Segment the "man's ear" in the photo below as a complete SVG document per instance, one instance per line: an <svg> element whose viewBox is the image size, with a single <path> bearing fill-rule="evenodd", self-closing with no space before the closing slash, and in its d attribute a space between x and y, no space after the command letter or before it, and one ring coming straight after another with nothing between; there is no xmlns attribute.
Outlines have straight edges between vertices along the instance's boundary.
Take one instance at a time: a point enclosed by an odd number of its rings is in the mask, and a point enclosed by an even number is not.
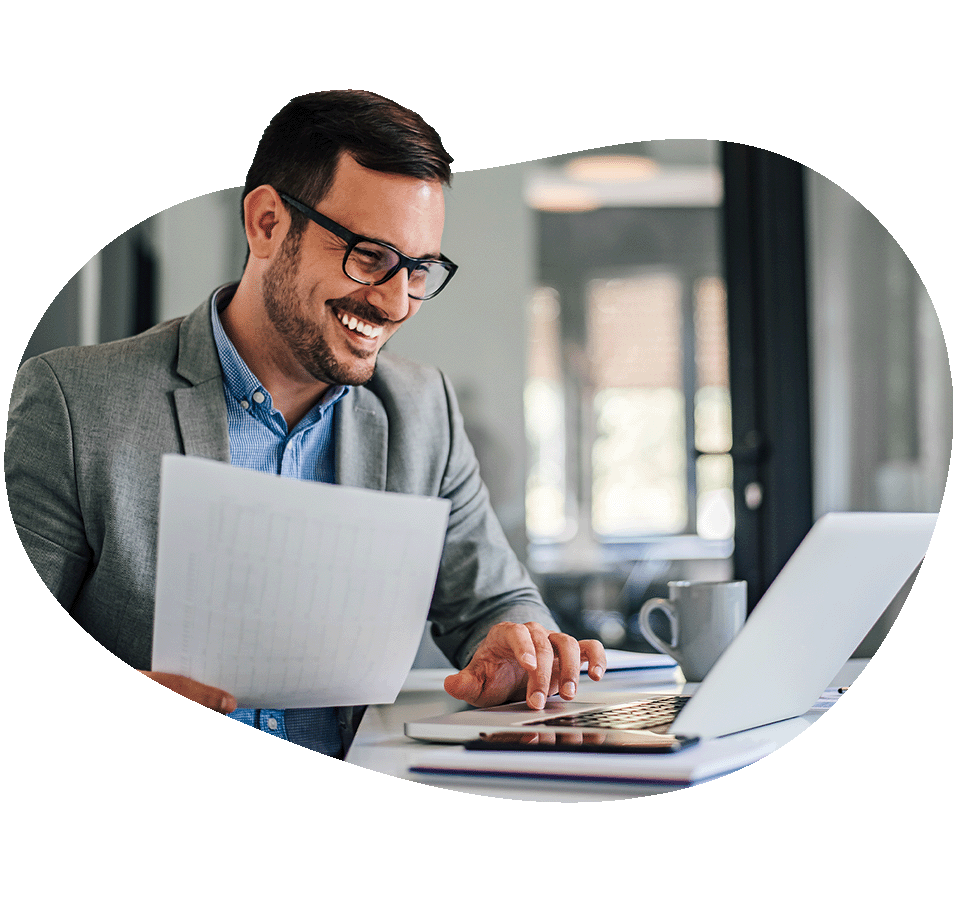
<svg viewBox="0 0 953 900"><path fill-rule="evenodd" d="M249 192L243 202L245 231L251 256L261 259L271 258L277 251L290 226L290 215L277 193L270 185L262 185Z"/></svg>

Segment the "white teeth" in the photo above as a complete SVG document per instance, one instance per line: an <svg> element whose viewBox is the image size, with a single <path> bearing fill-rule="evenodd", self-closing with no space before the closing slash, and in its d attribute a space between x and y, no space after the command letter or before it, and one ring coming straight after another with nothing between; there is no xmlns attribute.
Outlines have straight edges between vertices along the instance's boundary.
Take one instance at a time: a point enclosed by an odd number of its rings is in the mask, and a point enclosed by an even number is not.
<svg viewBox="0 0 953 900"><path fill-rule="evenodd" d="M377 338L382 332L382 326L372 326L346 314L342 314L339 318L342 323L351 330L362 334L368 337Z"/></svg>

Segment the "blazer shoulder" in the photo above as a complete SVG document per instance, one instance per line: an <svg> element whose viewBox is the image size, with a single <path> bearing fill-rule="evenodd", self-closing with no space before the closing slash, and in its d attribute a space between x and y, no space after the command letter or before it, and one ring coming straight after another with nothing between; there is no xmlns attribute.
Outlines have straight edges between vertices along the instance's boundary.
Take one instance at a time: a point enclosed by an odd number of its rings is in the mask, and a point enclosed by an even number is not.
<svg viewBox="0 0 953 900"><path fill-rule="evenodd" d="M44 363L58 376L68 377L71 373L88 374L91 369L102 368L113 370L127 365L133 368L147 360L173 360L177 354L179 330L184 318L178 318L164 322L136 335L101 344L63 347L50 350L24 361L22 368L28 370L37 366L39 360Z"/></svg>
<svg viewBox="0 0 953 900"><path fill-rule="evenodd" d="M378 358L374 375L365 387L385 401L390 400L416 402L432 398L446 405L446 393L449 386L445 377L440 370L433 366L387 353L381 353Z"/></svg>
<svg viewBox="0 0 953 900"><path fill-rule="evenodd" d="M403 437L410 441L428 440L433 446L445 446L450 442L458 414L453 389L443 374L435 367L390 354L381 353L378 359L374 375L365 385L353 389L348 406L357 412L365 414L364 423L374 420L384 425L392 441L398 441Z"/></svg>
<svg viewBox="0 0 953 900"><path fill-rule="evenodd" d="M99 384L144 384L171 389L220 379L221 372L213 335L207 300L189 315L164 321L134 336L96 345L59 348L28 360L20 369L25 379L32 369L44 362L62 383L89 381Z"/></svg>

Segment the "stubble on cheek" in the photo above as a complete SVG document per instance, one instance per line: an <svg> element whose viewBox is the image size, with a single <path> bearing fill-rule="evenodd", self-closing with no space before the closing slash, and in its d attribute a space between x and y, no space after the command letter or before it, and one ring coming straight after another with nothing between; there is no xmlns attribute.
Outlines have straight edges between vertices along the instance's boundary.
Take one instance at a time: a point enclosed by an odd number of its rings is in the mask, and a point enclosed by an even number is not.
<svg viewBox="0 0 953 900"><path fill-rule="evenodd" d="M325 301L316 295L316 288L304 299L297 290L296 279L299 267L299 249L301 237L300 232L284 245L278 257L263 277L262 286L265 309L272 326L299 365L315 379L323 383L357 385L365 383L374 373L378 348L366 349L350 345L343 333L339 335L331 330L344 329L333 310L338 307L359 314L364 305L352 297ZM340 345L340 353L335 353L329 343L329 339ZM365 312L365 318L376 317L374 313Z"/></svg>

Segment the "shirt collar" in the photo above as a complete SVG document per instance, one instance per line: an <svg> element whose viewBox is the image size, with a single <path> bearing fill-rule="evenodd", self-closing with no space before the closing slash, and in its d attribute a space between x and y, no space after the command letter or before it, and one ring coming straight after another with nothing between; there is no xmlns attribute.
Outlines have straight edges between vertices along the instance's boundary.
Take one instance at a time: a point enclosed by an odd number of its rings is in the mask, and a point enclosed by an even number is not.
<svg viewBox="0 0 953 900"><path fill-rule="evenodd" d="M222 368L225 387L244 408L259 394L264 396L265 400L258 403L269 412L273 409L270 395L241 357L226 333L220 319L219 307L223 308L228 304L238 285L233 283L220 287L213 292L210 303L213 334ZM319 410L323 413L333 405L349 391L349 387L345 385L333 385L305 418L310 421L313 413Z"/></svg>

